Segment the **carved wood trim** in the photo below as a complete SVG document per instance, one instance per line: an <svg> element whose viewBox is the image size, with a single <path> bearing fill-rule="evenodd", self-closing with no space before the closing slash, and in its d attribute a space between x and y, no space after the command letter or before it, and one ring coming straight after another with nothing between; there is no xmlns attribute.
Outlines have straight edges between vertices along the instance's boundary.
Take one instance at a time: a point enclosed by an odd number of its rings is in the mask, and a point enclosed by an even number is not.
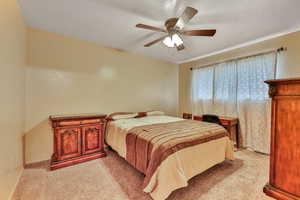
<svg viewBox="0 0 300 200"><path fill-rule="evenodd" d="M276 86L271 84L270 86L269 84L269 89L268 93L270 98L272 98L276 95L277 91L277 90Z"/></svg>
<svg viewBox="0 0 300 200"><path fill-rule="evenodd" d="M281 190L279 190L267 183L264 187L263 190L264 193L269 196L277 199L278 200L300 200L300 197L298 197L292 194L285 192Z"/></svg>
<svg viewBox="0 0 300 200"><path fill-rule="evenodd" d="M102 138L104 133L103 130L104 130L103 125L99 125L95 126L91 126L83 127L82 130L82 153L85 154L93 153L99 151L101 151L104 147L103 138ZM94 146L96 147L90 148L89 149L89 145L91 142L97 145ZM97 137L96 138L92 138L92 141L91 138L89 137L91 133L92 134Z"/></svg>

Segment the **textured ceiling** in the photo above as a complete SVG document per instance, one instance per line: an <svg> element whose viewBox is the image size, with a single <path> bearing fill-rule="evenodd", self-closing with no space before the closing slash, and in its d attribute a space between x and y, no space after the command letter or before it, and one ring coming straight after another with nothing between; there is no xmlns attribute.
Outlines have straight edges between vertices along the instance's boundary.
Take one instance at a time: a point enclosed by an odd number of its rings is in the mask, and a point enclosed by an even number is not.
<svg viewBox="0 0 300 200"><path fill-rule="evenodd" d="M81 0L19 0L26 23L31 27L69 36L88 41L102 45L129 51L177 63L251 41L260 38L286 31L300 28L300 0L294 0L190 0ZM198 9L198 13L184 29L199 29L214 28L218 30L214 38L184 36L183 38L186 48L185 50L178 52L173 49L167 48L161 42L148 48L143 47L144 44L160 37L164 33L159 33L135 28L136 23L142 23L163 28L165 20L171 17L180 16L186 6L191 6Z"/></svg>

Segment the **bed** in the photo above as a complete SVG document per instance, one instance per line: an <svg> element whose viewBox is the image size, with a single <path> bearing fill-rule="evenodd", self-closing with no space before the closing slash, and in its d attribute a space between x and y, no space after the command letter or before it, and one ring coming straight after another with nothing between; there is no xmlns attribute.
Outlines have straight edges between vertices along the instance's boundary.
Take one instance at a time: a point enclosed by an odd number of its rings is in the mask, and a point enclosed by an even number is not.
<svg viewBox="0 0 300 200"><path fill-rule="evenodd" d="M143 191L150 194L154 200L164 200L176 189L187 186L190 178L201 173L215 165L222 162L226 159L234 160L233 150L233 146L227 132L223 127L216 124L209 123L191 120L187 120L175 117L167 116L160 112L152 112L139 117L139 115L132 114L112 120L107 123L105 138L107 144L122 157L134 167L145 175L143 186Z"/></svg>

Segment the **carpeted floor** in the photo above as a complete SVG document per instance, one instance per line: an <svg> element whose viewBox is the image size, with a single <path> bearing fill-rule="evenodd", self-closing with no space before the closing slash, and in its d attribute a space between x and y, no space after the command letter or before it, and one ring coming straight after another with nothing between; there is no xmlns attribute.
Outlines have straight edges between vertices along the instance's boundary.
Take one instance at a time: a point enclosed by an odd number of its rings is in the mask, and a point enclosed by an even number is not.
<svg viewBox="0 0 300 200"><path fill-rule="evenodd" d="M33 167L29 169L25 169L13 197L13 200L151 200L150 196L143 192L141 188L143 176L120 157L116 153L109 151L106 158L100 159L69 167L53 171L49 171L46 164L43 166ZM269 157L244 150L235 153L236 157L236 161L226 161L189 180L189 186L178 190L174 192L169 196L168 200L272 200L263 194L262 189L268 178L268 161Z"/></svg>

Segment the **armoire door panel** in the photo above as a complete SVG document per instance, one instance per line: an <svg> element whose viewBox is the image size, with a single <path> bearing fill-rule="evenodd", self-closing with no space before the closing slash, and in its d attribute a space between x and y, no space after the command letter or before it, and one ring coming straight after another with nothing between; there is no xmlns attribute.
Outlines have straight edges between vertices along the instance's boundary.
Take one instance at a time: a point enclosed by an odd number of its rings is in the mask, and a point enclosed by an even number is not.
<svg viewBox="0 0 300 200"><path fill-rule="evenodd" d="M300 155L300 122L299 124L300 116L300 97L279 97L281 98L274 99L276 107L276 111L275 124L275 137L273 167L273 172L274 176L273 179L275 187L279 188L284 191L291 193L295 195L300 196L300 162L299 163Z"/></svg>

